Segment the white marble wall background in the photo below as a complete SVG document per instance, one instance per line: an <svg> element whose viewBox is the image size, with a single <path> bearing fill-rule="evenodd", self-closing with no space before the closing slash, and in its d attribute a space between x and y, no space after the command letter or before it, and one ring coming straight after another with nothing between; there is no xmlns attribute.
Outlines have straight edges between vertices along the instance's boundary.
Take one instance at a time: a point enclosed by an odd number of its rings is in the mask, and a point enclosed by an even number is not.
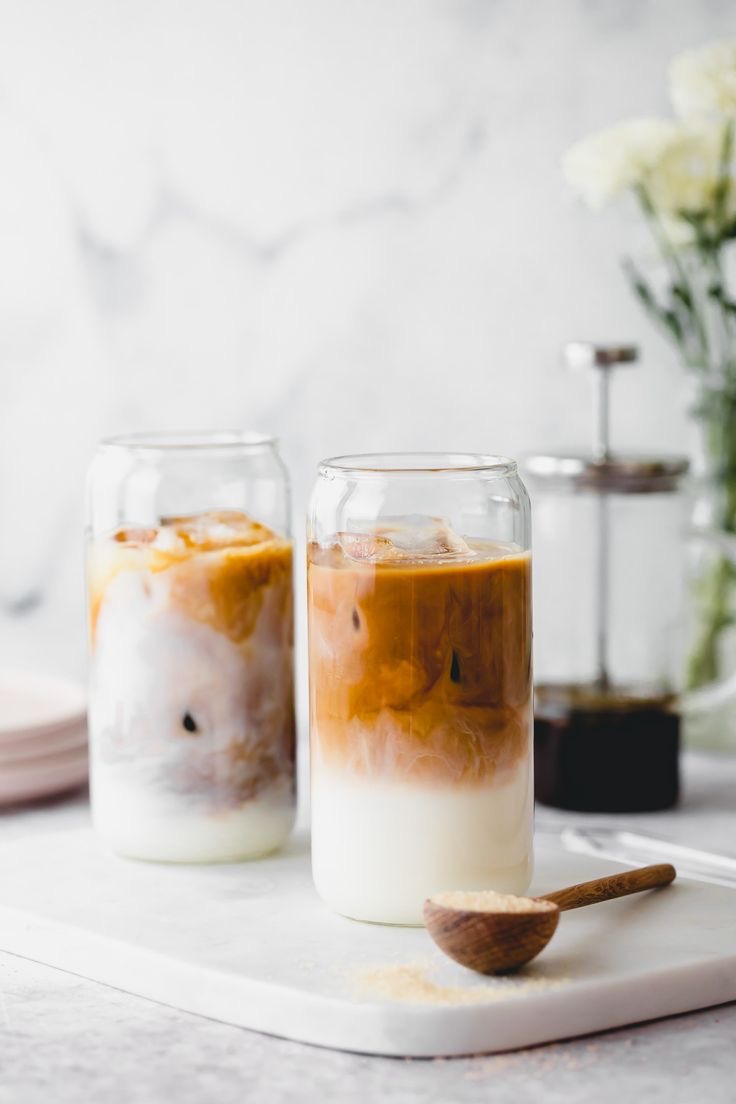
<svg viewBox="0 0 736 1104"><path fill-rule="evenodd" d="M422 447L514 452L584 439L588 421L586 385L557 371L556 350L570 336L641 340L647 369L626 374L618 386L615 426L619 443L681 450L685 431L681 379L669 352L641 319L619 275L618 254L637 234L625 216L595 217L577 207L559 174L559 155L577 136L631 114L665 111L665 68L671 54L736 30L730 0L316 0L0 0L0 661L82 674L84 663L81 560L82 474L97 437L112 430L239 425L277 432L294 477L297 526L318 457L338 451Z"/></svg>

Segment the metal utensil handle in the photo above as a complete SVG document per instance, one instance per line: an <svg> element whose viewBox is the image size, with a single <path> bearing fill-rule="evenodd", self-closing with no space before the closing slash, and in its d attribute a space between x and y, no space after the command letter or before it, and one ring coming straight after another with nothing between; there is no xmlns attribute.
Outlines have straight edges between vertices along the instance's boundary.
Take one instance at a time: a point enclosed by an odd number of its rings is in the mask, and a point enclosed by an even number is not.
<svg viewBox="0 0 736 1104"><path fill-rule="evenodd" d="M677 863L677 868L680 876L736 889L736 858L709 852L641 834L613 828L568 827L562 830L560 837L563 846L566 850L576 853L593 854L634 866L644 861L670 860Z"/></svg>

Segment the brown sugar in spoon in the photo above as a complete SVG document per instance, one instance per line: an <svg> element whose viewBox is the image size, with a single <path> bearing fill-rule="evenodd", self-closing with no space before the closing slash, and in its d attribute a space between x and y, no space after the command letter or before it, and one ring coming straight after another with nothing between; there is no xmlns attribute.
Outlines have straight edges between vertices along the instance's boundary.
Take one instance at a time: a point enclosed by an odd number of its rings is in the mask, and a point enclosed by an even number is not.
<svg viewBox="0 0 736 1104"><path fill-rule="evenodd" d="M526 897L496 893L492 891L457 891L436 894L424 903L424 917L429 934L442 951L461 965L483 974L501 973L520 967L538 955L548 943L557 928L560 912L617 898L669 884L676 878L675 868L669 864L657 864L582 883L538 897Z"/></svg>

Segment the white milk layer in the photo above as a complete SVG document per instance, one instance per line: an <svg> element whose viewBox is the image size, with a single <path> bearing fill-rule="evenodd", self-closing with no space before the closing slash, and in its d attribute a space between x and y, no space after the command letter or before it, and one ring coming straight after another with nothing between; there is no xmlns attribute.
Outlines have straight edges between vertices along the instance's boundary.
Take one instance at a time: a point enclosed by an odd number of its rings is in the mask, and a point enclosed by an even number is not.
<svg viewBox="0 0 736 1104"><path fill-rule="evenodd" d="M283 779L240 806L215 812L197 807L196 803L163 793L142 782L135 768L93 761L91 775L92 804L94 827L100 838L117 853L131 857L162 862L233 862L261 857L282 846L291 831L295 813L290 781Z"/></svg>
<svg viewBox="0 0 736 1104"><path fill-rule="evenodd" d="M486 785L444 786L361 778L313 763L311 790L312 812L312 862L315 885L325 904L345 916L368 921L409 925L421 925L424 899L436 892L457 889L525 893L530 883L533 866L533 797L531 757L527 757L502 779Z"/></svg>

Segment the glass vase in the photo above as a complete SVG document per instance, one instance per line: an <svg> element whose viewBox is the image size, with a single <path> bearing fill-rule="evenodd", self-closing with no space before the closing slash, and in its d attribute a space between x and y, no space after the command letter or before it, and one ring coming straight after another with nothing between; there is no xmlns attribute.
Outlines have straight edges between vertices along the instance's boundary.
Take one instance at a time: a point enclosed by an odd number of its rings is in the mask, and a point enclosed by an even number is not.
<svg viewBox="0 0 736 1104"><path fill-rule="evenodd" d="M689 566L690 588L688 637L690 641L685 679L688 689L701 697L705 707L689 712L685 733L688 746L707 750L736 751L736 604L736 390L714 384L701 387L694 409L695 443L694 448L691 522L689 536Z"/></svg>

